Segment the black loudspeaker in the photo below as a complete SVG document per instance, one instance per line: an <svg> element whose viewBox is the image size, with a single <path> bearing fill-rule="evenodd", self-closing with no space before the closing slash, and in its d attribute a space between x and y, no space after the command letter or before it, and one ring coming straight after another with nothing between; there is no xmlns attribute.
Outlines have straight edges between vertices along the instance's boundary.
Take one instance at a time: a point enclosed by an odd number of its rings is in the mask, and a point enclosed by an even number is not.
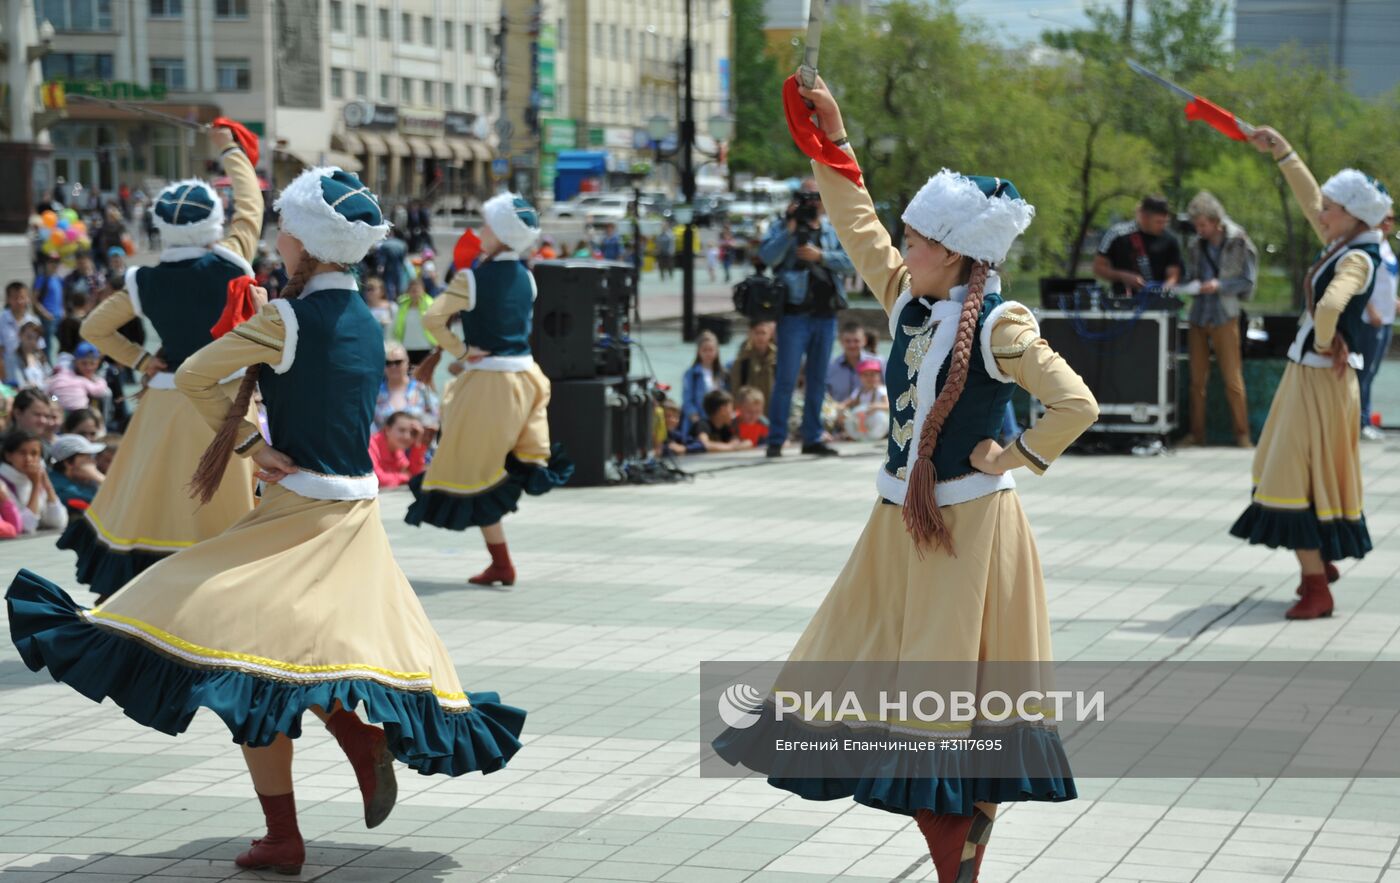
<svg viewBox="0 0 1400 883"><path fill-rule="evenodd" d="M551 441L562 445L576 466L569 486L589 486L619 482L623 479L622 464L642 461L651 457L653 448L651 437L655 407L650 393L653 382L650 378L628 378L616 376L558 381L552 384L548 418Z"/></svg>
<svg viewBox="0 0 1400 883"><path fill-rule="evenodd" d="M632 267L625 263L584 260L538 261L532 268L538 293L534 308L531 348L535 359L546 376L553 380L587 379L599 376L625 376L630 367L630 315L636 292L636 278Z"/></svg>

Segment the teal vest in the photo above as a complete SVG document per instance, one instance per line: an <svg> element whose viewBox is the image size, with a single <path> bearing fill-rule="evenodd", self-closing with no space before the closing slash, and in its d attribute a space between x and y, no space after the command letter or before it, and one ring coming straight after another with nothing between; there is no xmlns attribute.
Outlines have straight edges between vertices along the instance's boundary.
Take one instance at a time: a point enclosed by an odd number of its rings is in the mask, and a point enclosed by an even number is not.
<svg viewBox="0 0 1400 883"><path fill-rule="evenodd" d="M211 328L218 322L227 302L227 286L230 281L246 274L244 269L212 251L198 258L137 268L134 275L139 312L150 320L160 339L163 358L171 372L176 371L185 360L212 341Z"/></svg>
<svg viewBox="0 0 1400 883"><path fill-rule="evenodd" d="M1382 266L1379 244L1362 243L1347 246L1314 277L1313 286L1314 304L1320 302L1328 286L1335 277L1337 268L1343 258L1354 251L1366 255L1372 266L1370 281L1365 289L1352 297L1339 318L1336 333L1342 336L1350 352L1365 358L1366 325L1365 311L1374 287L1376 275ZM1314 352L1315 331L1310 330L1303 339L1302 350L1304 354Z"/></svg>
<svg viewBox="0 0 1400 883"><path fill-rule="evenodd" d="M1005 410L1012 393L1012 385L998 381L987 372L980 345L982 328L990 312L1003 302L999 294L987 293L984 299L974 338L967 379L963 392L947 418L935 446L932 458L939 482L956 478L975 472L970 461L971 452L982 440L999 437ZM904 305L899 314L885 376L891 409L891 426L884 471L901 480L907 480L910 453L917 450L920 427L915 424L915 412L918 405L918 377L938 324L923 327L932 310L923 300L913 299ZM935 390L942 391L952 359L946 357L938 370ZM944 321L958 321L956 315Z"/></svg>
<svg viewBox="0 0 1400 883"><path fill-rule="evenodd" d="M520 260L486 260L473 269L475 288L473 309L460 313L466 344L498 356L530 355L529 338L532 324L534 287L528 268Z"/></svg>
<svg viewBox="0 0 1400 883"><path fill-rule="evenodd" d="M324 289L288 302L297 320L295 348L291 367L281 375L264 366L258 376L274 447L290 456L301 469L326 475L356 477L373 475L373 466L368 452L376 399L384 371L383 331L358 292L340 289Z"/></svg>

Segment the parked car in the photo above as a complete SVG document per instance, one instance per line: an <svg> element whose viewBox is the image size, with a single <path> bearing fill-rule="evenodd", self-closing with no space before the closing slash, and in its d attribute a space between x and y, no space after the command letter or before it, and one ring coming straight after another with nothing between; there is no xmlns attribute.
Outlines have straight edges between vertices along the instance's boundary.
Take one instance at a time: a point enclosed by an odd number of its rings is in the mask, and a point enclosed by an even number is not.
<svg viewBox="0 0 1400 883"><path fill-rule="evenodd" d="M608 193L598 197L597 201L588 206L583 215L586 226L593 227L609 223L616 223L621 224L628 216L632 198L630 194L622 193Z"/></svg>
<svg viewBox="0 0 1400 883"><path fill-rule="evenodd" d="M732 194L717 194L707 193L697 195L694 201L694 223L699 226L708 227L721 223L729 218L729 207L734 198Z"/></svg>
<svg viewBox="0 0 1400 883"><path fill-rule="evenodd" d="M603 198L603 194L593 193L582 193L570 200L556 203L549 208L548 215L558 218L575 218L584 216L587 210Z"/></svg>

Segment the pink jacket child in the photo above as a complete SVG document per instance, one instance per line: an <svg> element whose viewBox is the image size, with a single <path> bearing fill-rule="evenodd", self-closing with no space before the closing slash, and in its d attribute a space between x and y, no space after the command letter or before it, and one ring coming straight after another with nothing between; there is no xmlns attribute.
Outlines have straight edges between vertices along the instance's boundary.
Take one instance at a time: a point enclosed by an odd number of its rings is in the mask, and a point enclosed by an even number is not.
<svg viewBox="0 0 1400 883"><path fill-rule="evenodd" d="M96 373L100 365L100 355L92 344L85 342L75 348L72 365L68 367L60 367L49 379L46 385L48 393L56 397L61 407L67 412L88 408L94 399L101 400L111 396L110 388Z"/></svg>

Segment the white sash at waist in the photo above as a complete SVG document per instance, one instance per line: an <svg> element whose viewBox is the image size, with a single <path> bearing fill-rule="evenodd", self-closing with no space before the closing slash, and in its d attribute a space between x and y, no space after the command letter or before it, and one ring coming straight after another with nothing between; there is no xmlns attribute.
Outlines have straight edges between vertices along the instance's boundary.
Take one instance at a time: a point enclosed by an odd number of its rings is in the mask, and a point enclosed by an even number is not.
<svg viewBox="0 0 1400 883"><path fill-rule="evenodd" d="M147 385L149 389L166 390L172 390L176 389L174 372L160 372L149 378ZM240 369L219 382L222 384L241 379L245 373L245 369Z"/></svg>
<svg viewBox="0 0 1400 883"><path fill-rule="evenodd" d="M535 364L531 354L510 356L487 356L476 362L463 362L466 371L474 370L504 372L517 372L530 370Z"/></svg>
<svg viewBox="0 0 1400 883"><path fill-rule="evenodd" d="M1013 489L1016 485L1013 475L1009 472L998 475L976 472L936 484L936 502L940 508L970 501L1006 489ZM880 465L877 474L877 489L882 497L896 504L903 504L907 490L907 482L890 474Z"/></svg>

